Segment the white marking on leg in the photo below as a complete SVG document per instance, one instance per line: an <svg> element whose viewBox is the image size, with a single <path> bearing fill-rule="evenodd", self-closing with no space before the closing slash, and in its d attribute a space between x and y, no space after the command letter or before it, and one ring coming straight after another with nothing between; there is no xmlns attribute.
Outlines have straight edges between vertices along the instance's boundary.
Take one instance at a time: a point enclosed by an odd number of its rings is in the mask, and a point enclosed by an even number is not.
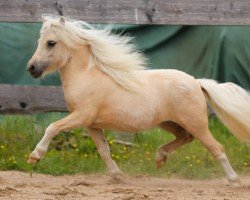
<svg viewBox="0 0 250 200"><path fill-rule="evenodd" d="M165 159L165 156L167 158L169 153L160 148L159 148L156 154L156 161L159 161Z"/></svg>
<svg viewBox="0 0 250 200"><path fill-rule="evenodd" d="M56 134L57 132L54 127L52 122L52 124L51 124L46 128L45 133L43 137L39 143L37 144L35 149L32 153L32 157L36 158L37 159L42 159L44 155L47 151L49 145L52 139Z"/></svg>
<svg viewBox="0 0 250 200"><path fill-rule="evenodd" d="M110 155L110 151L108 146L107 144L103 144L103 146L100 145L98 149L98 151L101 157L105 163L110 173L114 174L119 173L121 173L121 171L115 162L111 157Z"/></svg>
<svg viewBox="0 0 250 200"><path fill-rule="evenodd" d="M110 155L110 150L105 138L104 139L103 131L100 129L94 129L88 128L89 135L90 135L94 142L101 157L105 163L108 169L109 173L114 174L120 174L122 173L118 166L115 162Z"/></svg>
<svg viewBox="0 0 250 200"><path fill-rule="evenodd" d="M225 153L223 153L223 154L217 157L217 159L220 163L224 170L229 181L232 182L239 182L239 178L238 176L231 166Z"/></svg>

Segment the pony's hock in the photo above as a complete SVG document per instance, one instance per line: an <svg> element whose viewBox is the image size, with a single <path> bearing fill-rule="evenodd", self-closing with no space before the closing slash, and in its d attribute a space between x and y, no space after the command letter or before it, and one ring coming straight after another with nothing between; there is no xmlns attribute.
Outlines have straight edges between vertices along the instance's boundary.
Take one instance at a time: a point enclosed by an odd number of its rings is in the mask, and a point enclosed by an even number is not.
<svg viewBox="0 0 250 200"><path fill-rule="evenodd" d="M82 127L86 127L89 134L95 143L99 153L111 174L121 174L120 169L110 155L109 148L103 133L103 129L111 129L123 132L138 132L158 126L172 133L177 139L160 147L156 157L158 168L164 163L169 153L190 142L194 139L198 139L220 163L224 170L229 181L235 184L239 183L238 176L231 166L221 144L216 141L208 129L207 108L206 97L219 118L231 131L237 137L243 141L250 142L250 96L247 91L232 83L219 84L212 80L204 79L195 79L186 73L176 70L146 70L144 56L135 51L130 38L112 34L108 29L95 29L85 22L81 21L69 21L61 17L48 17L44 17L38 46L29 63L47 63L47 67L42 72L46 74L58 70L61 77L66 102L70 112L68 116L48 126L43 137L34 150L30 155L28 162L33 163L43 158L53 137L57 136L60 131ZM50 45L50 41L55 41L52 46Z"/></svg>

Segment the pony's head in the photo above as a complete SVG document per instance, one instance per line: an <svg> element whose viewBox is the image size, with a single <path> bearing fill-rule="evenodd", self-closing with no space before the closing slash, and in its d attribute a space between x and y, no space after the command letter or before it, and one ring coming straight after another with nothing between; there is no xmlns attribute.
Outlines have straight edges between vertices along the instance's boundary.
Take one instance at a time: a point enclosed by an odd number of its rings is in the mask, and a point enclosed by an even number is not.
<svg viewBox="0 0 250 200"><path fill-rule="evenodd" d="M53 72L58 69L64 66L68 62L70 58L70 54L71 50L68 45L65 45L65 42L61 36L62 36L58 30L64 30L63 25L64 27L66 22L64 18L51 18L43 17L43 25L40 32L40 38L38 41L38 45L36 50L34 54L28 63L27 69L34 78L37 78L48 73Z"/></svg>
<svg viewBox="0 0 250 200"><path fill-rule="evenodd" d="M60 17L45 16L43 19L43 24L37 49L35 53L29 62L27 69L32 76L36 78L40 76L64 67L77 57L83 61L80 65L84 65L86 69L96 67L111 77L119 84L126 88L130 88L137 84L134 75L134 70L140 70L145 68L145 59L141 53L135 51L135 47L131 42L131 37L123 37L111 33L111 29L108 27L104 29L96 29L87 23L82 21L78 21L70 20Z"/></svg>

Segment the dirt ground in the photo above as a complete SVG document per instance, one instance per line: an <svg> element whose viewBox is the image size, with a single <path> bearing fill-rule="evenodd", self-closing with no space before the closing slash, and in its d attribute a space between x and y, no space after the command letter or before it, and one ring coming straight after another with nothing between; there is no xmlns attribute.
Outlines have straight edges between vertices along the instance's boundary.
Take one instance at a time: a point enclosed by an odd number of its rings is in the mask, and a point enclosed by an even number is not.
<svg viewBox="0 0 250 200"><path fill-rule="evenodd" d="M190 200L194 199L205 200L215 200L219 199L226 200L250 200L250 177L242 177L242 186L236 188L228 185L226 179L221 179L201 181L174 179L160 178L141 176L130 177L126 176L122 182L118 183L113 180L109 176L96 174L88 175L68 175L55 177L49 175L33 174L32 179L28 173L13 171L0 171L0 199L2 200L8 199L19 200L23 199L28 200L44 200L65 199L69 200L73 199L100 200L139 200L143 199L150 200L160 199L158 200L176 199L181 200L185 199Z"/></svg>

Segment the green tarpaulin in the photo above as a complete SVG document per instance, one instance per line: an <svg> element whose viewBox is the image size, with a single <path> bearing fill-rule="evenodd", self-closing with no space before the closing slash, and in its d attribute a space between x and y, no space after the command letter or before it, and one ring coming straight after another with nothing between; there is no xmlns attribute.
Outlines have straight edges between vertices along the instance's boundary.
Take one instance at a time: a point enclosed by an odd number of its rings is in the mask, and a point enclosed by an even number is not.
<svg viewBox="0 0 250 200"><path fill-rule="evenodd" d="M184 26L150 25L144 26L126 25L118 25L113 27L116 33L129 34L135 37L135 42L139 50L143 51L149 59L149 66L152 68L175 68L186 72L198 78L208 78L215 79L221 82L231 81L240 85L245 88L250 89L250 60L248 54L250 51L250 27L240 26ZM34 52L37 45L37 40L39 37L39 31L41 27L41 23L0 23L0 83L39 85L60 85L60 81L57 75L51 75L44 79L32 79L26 71L26 66L27 62Z"/></svg>

